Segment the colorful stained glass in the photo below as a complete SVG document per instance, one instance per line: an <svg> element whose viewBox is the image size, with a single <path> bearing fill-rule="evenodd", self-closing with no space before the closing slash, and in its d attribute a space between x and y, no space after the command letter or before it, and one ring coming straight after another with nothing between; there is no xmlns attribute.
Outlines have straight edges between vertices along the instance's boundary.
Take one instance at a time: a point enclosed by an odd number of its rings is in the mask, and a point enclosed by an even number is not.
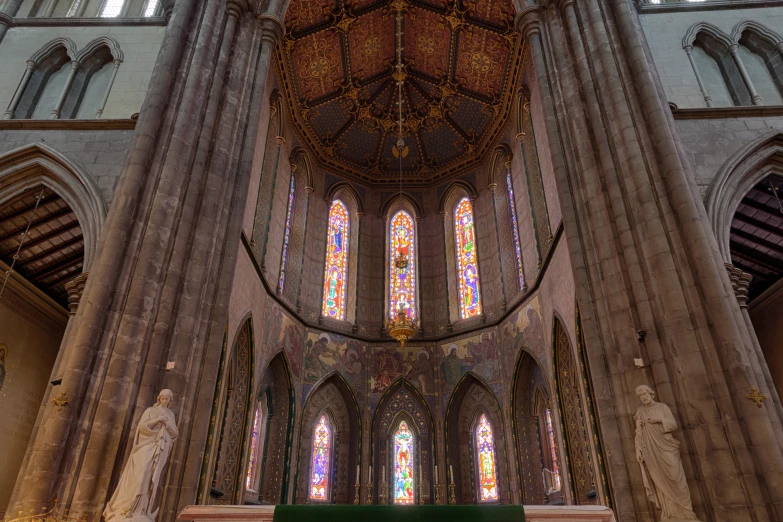
<svg viewBox="0 0 783 522"><path fill-rule="evenodd" d="M347 278L349 227L350 227L348 209L340 200L335 200L331 206L329 217L323 299L322 312L324 316L344 321L345 315L345 307Z"/></svg>
<svg viewBox="0 0 783 522"><path fill-rule="evenodd" d="M520 290L525 287L525 282L521 251L521 247L515 202L511 175L511 171L507 169L507 175L506 179L512 223L514 243L516 257L518 270Z"/></svg>
<svg viewBox="0 0 783 522"><path fill-rule="evenodd" d="M250 444L250 454L248 468L246 478L246 489L253 490L253 483L257 462L258 441L260 421L260 412L258 407L256 407L255 411Z"/></svg>
<svg viewBox="0 0 783 522"><path fill-rule="evenodd" d="M476 441L478 460L480 488L480 501L489 501L498 500L498 492L495 459L494 441L492 428L486 416L483 413L476 428Z"/></svg>
<svg viewBox="0 0 783 522"><path fill-rule="evenodd" d="M401 304L406 311L408 318L412 320L416 318L416 271L415 248L415 235L414 220L406 211L398 211L392 219L390 226L390 273L389 277L390 291L390 316L393 320L396 316ZM395 263L396 259L401 256L409 260L406 268L398 268Z"/></svg>
<svg viewBox="0 0 783 522"><path fill-rule="evenodd" d="M475 233L472 205L468 198L463 198L456 207L454 216L455 222L458 280L460 303L460 314L462 319L473 317L481 314L480 280L476 250Z"/></svg>
<svg viewBox="0 0 783 522"><path fill-rule="evenodd" d="M292 216L293 211L295 188L295 179L292 174L289 192L287 211L285 226L284 240L281 257L281 264L279 281L278 286L278 294L282 294L285 284L285 280L290 237Z"/></svg>
<svg viewBox="0 0 783 522"><path fill-rule="evenodd" d="M330 470L330 453L332 434L326 416L322 415L314 429L313 442L313 447L311 471L311 483L310 500L324 501L328 500L328 490Z"/></svg>
<svg viewBox="0 0 783 522"><path fill-rule="evenodd" d="M551 417L551 413L549 409L546 409L546 426L548 435L549 447L551 454L553 470L552 469L554 488L558 492L561 488L561 481L557 456L556 446L554 432Z"/></svg>
<svg viewBox="0 0 783 522"><path fill-rule="evenodd" d="M415 500L413 478L414 462L413 445L413 434L404 420L399 426L393 437L394 449L394 504L414 504Z"/></svg>

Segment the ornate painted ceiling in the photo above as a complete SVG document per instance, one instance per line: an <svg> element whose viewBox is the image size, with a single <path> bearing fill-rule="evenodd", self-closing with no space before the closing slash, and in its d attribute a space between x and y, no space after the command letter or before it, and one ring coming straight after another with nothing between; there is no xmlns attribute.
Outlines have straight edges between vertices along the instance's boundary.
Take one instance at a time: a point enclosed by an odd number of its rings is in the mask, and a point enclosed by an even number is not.
<svg viewBox="0 0 783 522"><path fill-rule="evenodd" d="M455 175L480 163L508 122L514 85L518 83L521 66L521 41L513 26L514 12L512 0L292 0L286 19L286 35L277 49L280 74L294 124L321 163L341 173L369 183L390 184L399 181L400 153L395 145L398 138L398 79L403 82L403 135L406 147L402 151L402 170L406 184L427 184ZM401 49L402 70L396 68L398 45ZM397 39L398 17L401 36Z"/></svg>

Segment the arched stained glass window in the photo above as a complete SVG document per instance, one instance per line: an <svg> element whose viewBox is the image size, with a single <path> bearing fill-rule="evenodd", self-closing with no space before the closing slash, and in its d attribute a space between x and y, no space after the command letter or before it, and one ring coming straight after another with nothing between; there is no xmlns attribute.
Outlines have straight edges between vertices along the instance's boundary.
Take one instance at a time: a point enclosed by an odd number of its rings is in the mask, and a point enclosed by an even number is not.
<svg viewBox="0 0 783 522"><path fill-rule="evenodd" d="M515 202L510 168L507 172L506 181L510 207L515 251L517 263L520 289L525 288L525 282L521 251L521 247Z"/></svg>
<svg viewBox="0 0 783 522"><path fill-rule="evenodd" d="M390 293L390 317L394 319L401 304L406 311L407 317L412 320L417 317L416 302L416 270L415 247L415 230L413 218L406 211L399 211L393 217L390 224L390 273L389 277ZM407 259L407 265L403 267L397 264L397 259Z"/></svg>
<svg viewBox="0 0 783 522"><path fill-rule="evenodd" d="M255 410L250 445L250 454L248 468L246 478L246 489L254 490L253 484L258 460L258 442L260 430L260 408L257 406Z"/></svg>
<svg viewBox="0 0 783 522"><path fill-rule="evenodd" d="M340 200L336 200L332 203L329 215L324 284L322 312L324 316L344 321L345 313L349 236L349 216L347 207Z"/></svg>
<svg viewBox="0 0 783 522"><path fill-rule="evenodd" d="M494 440L492 428L486 416L482 414L477 425L475 434L479 474L478 472L480 494L479 501L491 501L498 500L498 492L496 470Z"/></svg>
<svg viewBox="0 0 783 522"><path fill-rule="evenodd" d="M546 414L546 425L548 437L549 448L551 455L553 469L551 470L552 474L552 487L553 491L559 491L561 488L561 481L557 456L556 446L553 427L551 417L551 413L550 409L546 409L545 416Z"/></svg>
<svg viewBox="0 0 783 522"><path fill-rule="evenodd" d="M415 500L413 479L414 461L414 454L413 449L414 439L413 434L405 421L402 421L393 436L394 452L394 504L414 504Z"/></svg>
<svg viewBox="0 0 783 522"><path fill-rule="evenodd" d="M292 173L291 178L288 201L283 247L282 249L280 275L278 286L278 294L282 294L285 286L285 282L287 263L287 259L289 247L291 226L294 202L295 188L295 178Z"/></svg>
<svg viewBox="0 0 783 522"><path fill-rule="evenodd" d="M332 433L326 415L322 415L314 428L311 470L311 480L310 499L318 501L328 501L328 492L330 472L330 453L332 441Z"/></svg>
<svg viewBox="0 0 783 522"><path fill-rule="evenodd" d="M475 233L472 204L466 196L457 204L454 215L456 238L456 248L460 305L460 315L463 320L481 314L480 283L476 250Z"/></svg>

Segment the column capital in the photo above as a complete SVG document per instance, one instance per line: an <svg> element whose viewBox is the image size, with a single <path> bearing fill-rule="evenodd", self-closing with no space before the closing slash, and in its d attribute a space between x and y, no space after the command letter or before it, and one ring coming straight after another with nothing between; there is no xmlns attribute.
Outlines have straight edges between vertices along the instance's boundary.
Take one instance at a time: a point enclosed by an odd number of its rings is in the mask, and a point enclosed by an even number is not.
<svg viewBox="0 0 783 522"><path fill-rule="evenodd" d="M227 4L226 7L228 15L236 19L243 15L251 10L251 6L247 0L227 0Z"/></svg>
<svg viewBox="0 0 783 522"><path fill-rule="evenodd" d="M732 264L726 262L725 266L729 276L737 301L741 308L748 308L748 301L749 285L752 280L753 276L736 267Z"/></svg>
<svg viewBox="0 0 783 522"><path fill-rule="evenodd" d="M569 7L574 8L576 4L576 0L560 0L560 8L564 10Z"/></svg>
<svg viewBox="0 0 783 522"><path fill-rule="evenodd" d="M260 14L257 18L262 31L262 41L275 45L285 33L285 26L281 19L276 16L268 14Z"/></svg>
<svg viewBox="0 0 783 522"><path fill-rule="evenodd" d="M538 6L524 8L520 11L515 20L515 24L518 31L526 38L535 34L540 34L541 28L543 8Z"/></svg>
<svg viewBox="0 0 783 522"><path fill-rule="evenodd" d="M69 315L75 315L88 278L88 273L84 273L64 284L68 297Z"/></svg>

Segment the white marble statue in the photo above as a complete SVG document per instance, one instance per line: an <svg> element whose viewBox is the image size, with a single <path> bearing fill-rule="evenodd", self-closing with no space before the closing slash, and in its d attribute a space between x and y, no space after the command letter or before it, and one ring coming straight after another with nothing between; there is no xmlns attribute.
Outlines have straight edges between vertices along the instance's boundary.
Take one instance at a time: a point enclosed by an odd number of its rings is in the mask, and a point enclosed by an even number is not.
<svg viewBox="0 0 783 522"><path fill-rule="evenodd" d="M669 406L654 400L654 392L649 386L641 385L636 388L636 393L642 404L638 409L634 418L636 423L636 432L635 439L636 457L640 464L644 483L648 499L661 509L661 522L698 521L692 509L690 494L679 452L679 442L670 433L678 428Z"/></svg>
<svg viewBox="0 0 783 522"><path fill-rule="evenodd" d="M103 514L106 522L132 521L137 522L154 522L158 510L152 511L162 472L178 434L174 414L168 407L173 398L172 390L164 389L159 394L155 405L145 410L139 422L130 456L124 468L116 489Z"/></svg>

